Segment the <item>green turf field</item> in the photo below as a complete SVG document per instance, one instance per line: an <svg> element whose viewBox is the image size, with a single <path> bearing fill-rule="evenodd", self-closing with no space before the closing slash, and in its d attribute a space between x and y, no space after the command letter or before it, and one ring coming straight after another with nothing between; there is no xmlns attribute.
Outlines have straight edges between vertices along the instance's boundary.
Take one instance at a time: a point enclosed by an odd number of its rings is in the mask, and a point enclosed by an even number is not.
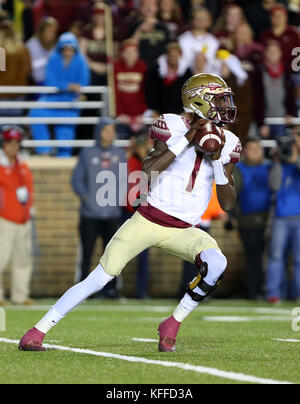
<svg viewBox="0 0 300 404"><path fill-rule="evenodd" d="M17 348L16 341L43 316L53 301L43 300L28 308L12 306L6 308L6 332L0 331L0 384L26 383L77 384L85 383L110 384L197 384L212 383L216 384L289 382L298 384L300 380L300 330L300 320L291 312L298 304L289 303L274 306L261 302L251 303L239 300L212 300L201 305L185 322L180 330L176 353L159 353L157 349L157 326L161 320L170 315L177 303L175 300L148 300L144 301L130 300L113 301L107 300L89 300L73 311L50 332L44 342L50 346L46 353L19 352Z"/></svg>

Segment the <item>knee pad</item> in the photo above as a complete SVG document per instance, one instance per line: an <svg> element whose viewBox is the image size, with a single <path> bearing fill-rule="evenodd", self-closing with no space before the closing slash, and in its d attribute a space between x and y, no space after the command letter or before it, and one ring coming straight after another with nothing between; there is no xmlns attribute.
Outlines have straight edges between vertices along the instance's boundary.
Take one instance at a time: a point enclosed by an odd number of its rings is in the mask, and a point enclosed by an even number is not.
<svg viewBox="0 0 300 404"><path fill-rule="evenodd" d="M226 269L227 265L227 260L225 256L219 250L215 249L210 249L204 251L200 253L200 257L199 257L202 262L206 262L208 266L208 271L207 275L205 279L208 284L213 285L218 282L220 278L224 273Z"/></svg>
<svg viewBox="0 0 300 404"><path fill-rule="evenodd" d="M200 302L216 289L219 285L222 279L227 266L227 260L225 256L219 251L215 249L210 249L203 252L197 255L195 262L199 269L199 274L189 285L187 292L192 298L195 301ZM204 293L204 295L200 294L200 291Z"/></svg>

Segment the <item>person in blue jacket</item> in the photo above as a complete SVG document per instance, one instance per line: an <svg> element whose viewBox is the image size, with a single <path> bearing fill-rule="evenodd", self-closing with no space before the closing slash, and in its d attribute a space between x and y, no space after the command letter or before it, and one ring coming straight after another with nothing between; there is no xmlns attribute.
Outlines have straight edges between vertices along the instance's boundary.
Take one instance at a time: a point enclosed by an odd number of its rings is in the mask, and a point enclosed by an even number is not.
<svg viewBox="0 0 300 404"><path fill-rule="evenodd" d="M79 45L76 37L72 33L68 32L61 35L54 51L47 64L45 85L58 87L60 91L56 94L52 94L44 95L39 98L39 102L70 102L78 100L81 86L88 86L90 82L90 73L87 61L79 49ZM79 117L79 109L31 109L29 117ZM56 140L74 140L75 136L75 125L68 124L54 125L55 136ZM32 124L31 129L32 135L34 140L50 140L51 137L49 127L44 124ZM62 147L58 149L58 157L68 157L72 155L72 147ZM35 151L39 154L51 154L51 148L47 147L38 147Z"/></svg>
<svg viewBox="0 0 300 404"><path fill-rule="evenodd" d="M266 285L267 298L270 303L276 303L287 297L300 300L300 127L294 132L294 141L291 140L291 145L287 147L286 140L278 149L278 155L275 160L274 164L270 173L270 183L273 191L276 192L276 200L274 217L271 236ZM293 264L292 286L290 292L286 291L286 287L289 283L287 273L287 259L288 253L291 253Z"/></svg>
<svg viewBox="0 0 300 404"><path fill-rule="evenodd" d="M262 297L264 285L264 276L263 259L265 251L265 236L271 203L271 190L269 184L269 174L271 166L271 161L264 159L264 152L259 140L253 139L248 139L243 149L243 157L241 162L237 164L234 176L235 178L237 194L237 203L234 212L237 220L239 233L244 247L246 258L246 290L248 299L255 300Z"/></svg>

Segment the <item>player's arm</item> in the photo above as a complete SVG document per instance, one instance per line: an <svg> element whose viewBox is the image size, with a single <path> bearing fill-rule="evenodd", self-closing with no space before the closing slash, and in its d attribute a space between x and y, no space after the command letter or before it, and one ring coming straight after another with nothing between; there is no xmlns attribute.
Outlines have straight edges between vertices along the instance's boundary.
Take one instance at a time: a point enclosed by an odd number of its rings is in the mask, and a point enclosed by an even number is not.
<svg viewBox="0 0 300 404"><path fill-rule="evenodd" d="M149 180L151 177L151 172L161 172L168 168L168 167L174 160L177 156L171 151L170 151L166 143L156 140L153 148L148 154L143 163L143 170L146 174Z"/></svg>
<svg viewBox="0 0 300 404"><path fill-rule="evenodd" d="M170 147L166 143L162 141L156 140L153 148L145 159L143 163L143 170L147 175L149 179L151 176L151 172L161 172L168 168L169 166L175 159L193 140L197 132L203 123L203 119L195 119L192 124L191 128L189 130L177 143Z"/></svg>
<svg viewBox="0 0 300 404"><path fill-rule="evenodd" d="M234 164L230 163L225 165L223 165L221 158L221 153L223 149L225 142L225 137L222 142L222 145L218 152L211 156L217 192L217 196L221 207L224 211L228 211L232 210L236 202L236 194L235 183L233 174L234 170Z"/></svg>
<svg viewBox="0 0 300 404"><path fill-rule="evenodd" d="M224 185L218 185L216 186L217 192L218 201L219 201L221 207L224 211L228 211L232 210L236 202L236 194L235 183L233 175L234 169L234 164L228 164L222 167L224 167L224 173L228 180L228 183Z"/></svg>

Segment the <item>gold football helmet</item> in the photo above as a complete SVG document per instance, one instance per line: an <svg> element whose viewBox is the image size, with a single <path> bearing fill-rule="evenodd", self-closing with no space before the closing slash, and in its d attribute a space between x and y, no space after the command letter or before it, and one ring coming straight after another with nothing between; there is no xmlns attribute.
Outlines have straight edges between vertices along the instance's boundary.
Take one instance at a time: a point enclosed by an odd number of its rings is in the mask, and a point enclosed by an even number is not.
<svg viewBox="0 0 300 404"><path fill-rule="evenodd" d="M192 76L182 87L182 99L185 112L194 113L200 117L221 125L230 124L235 121L237 110L233 100L233 93L222 78L216 75L203 73Z"/></svg>

